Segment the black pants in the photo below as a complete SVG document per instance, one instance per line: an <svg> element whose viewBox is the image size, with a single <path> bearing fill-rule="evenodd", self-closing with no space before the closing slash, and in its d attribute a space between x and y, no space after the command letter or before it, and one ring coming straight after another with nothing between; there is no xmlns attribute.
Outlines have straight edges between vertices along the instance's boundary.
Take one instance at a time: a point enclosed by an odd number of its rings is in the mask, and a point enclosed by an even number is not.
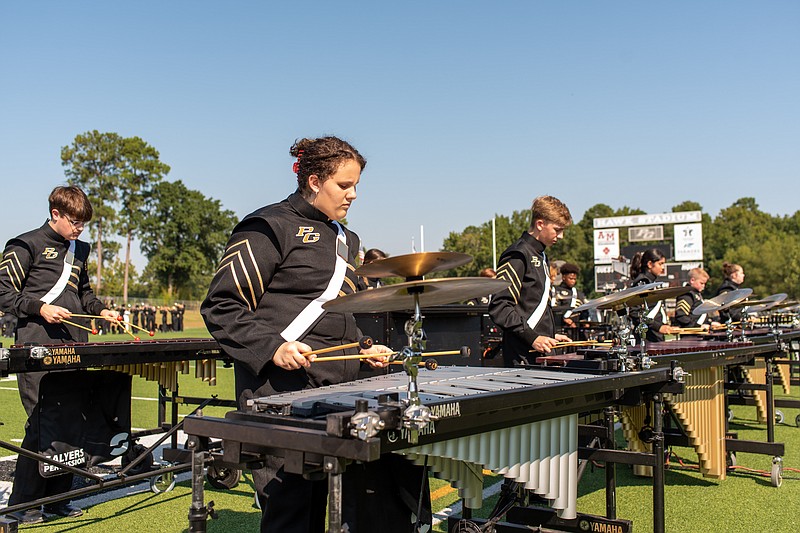
<svg viewBox="0 0 800 533"><path fill-rule="evenodd" d="M117 438L130 436L130 404L131 376L113 371L78 371L41 372L17 374L20 396L28 417L22 448L34 452L58 453L78 449L84 450L88 466L113 459L126 451ZM71 488L74 476L68 472L49 477L42 476L39 469L39 461L20 455L18 459L13 488L8 504L15 505L66 492Z"/></svg>
<svg viewBox="0 0 800 533"><path fill-rule="evenodd" d="M386 454L380 460L369 463L348 465L343 478L343 522L347 524L351 533L371 533L379 529L383 533L412 533L417 519L420 489L423 495L420 525L431 524L432 520L429 485L425 469L412 463L403 457L395 454ZM327 479L311 481L299 475L287 473L283 470L283 459L275 457L268 457L266 467L253 471L254 480L262 510L261 533L324 533L327 501Z"/></svg>
<svg viewBox="0 0 800 533"><path fill-rule="evenodd" d="M47 478L41 476L39 469L39 461L19 454L17 461L14 484L9 499L9 505L15 505L62 493L71 489L74 475L69 473ZM21 448L39 453L39 415L38 410L40 382L47 372L17 373L17 379L20 396L28 418L25 427L25 434Z"/></svg>

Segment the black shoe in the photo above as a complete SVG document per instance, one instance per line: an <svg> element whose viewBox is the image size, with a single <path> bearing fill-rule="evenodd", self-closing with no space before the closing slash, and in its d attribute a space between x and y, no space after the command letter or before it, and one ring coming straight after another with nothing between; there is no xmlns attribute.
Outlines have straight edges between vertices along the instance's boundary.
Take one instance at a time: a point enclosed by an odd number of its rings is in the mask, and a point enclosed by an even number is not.
<svg viewBox="0 0 800 533"><path fill-rule="evenodd" d="M80 516L84 513L80 508L67 503L61 502L63 503L58 503L44 506L44 511L45 513L58 515L64 517L76 517Z"/></svg>
<svg viewBox="0 0 800 533"><path fill-rule="evenodd" d="M29 509L23 512L19 512L11 513L12 517L22 524L35 524L40 523L44 521L44 517L42 512L38 509Z"/></svg>

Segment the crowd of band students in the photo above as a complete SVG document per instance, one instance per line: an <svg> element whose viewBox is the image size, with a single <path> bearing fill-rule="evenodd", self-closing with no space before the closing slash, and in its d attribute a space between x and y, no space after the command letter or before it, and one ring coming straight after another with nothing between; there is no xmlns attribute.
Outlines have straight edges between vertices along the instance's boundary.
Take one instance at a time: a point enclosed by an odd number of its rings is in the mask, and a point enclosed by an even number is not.
<svg viewBox="0 0 800 533"><path fill-rule="evenodd" d="M171 306L158 306L147 303L140 304L116 305L113 300L107 300L106 306L117 311L123 320L115 324L104 320L95 320L95 327L99 334L121 334L131 327L125 324L127 323L155 332L179 332L184 331L185 304L177 302Z"/></svg>

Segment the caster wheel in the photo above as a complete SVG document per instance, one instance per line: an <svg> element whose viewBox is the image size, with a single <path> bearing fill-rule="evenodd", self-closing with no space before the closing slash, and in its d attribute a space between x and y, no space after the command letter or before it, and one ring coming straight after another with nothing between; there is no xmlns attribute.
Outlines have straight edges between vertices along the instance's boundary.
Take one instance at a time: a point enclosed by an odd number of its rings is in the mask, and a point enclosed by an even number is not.
<svg viewBox="0 0 800 533"><path fill-rule="evenodd" d="M137 443L132 446L121 458L121 466L124 468L145 452L147 448L142 445ZM148 453L146 457L128 472L129 475L136 475L149 472L153 470L154 457L152 453Z"/></svg>
<svg viewBox="0 0 800 533"><path fill-rule="evenodd" d="M782 482L782 462L781 458L777 457L773 458L773 462L771 470L771 482L772 486L777 488L781 486Z"/></svg>
<svg viewBox="0 0 800 533"><path fill-rule="evenodd" d="M212 465L208 467L206 474L206 478L209 484L214 488L226 490L231 489L237 485L241 476L241 471L233 468L219 467Z"/></svg>
<svg viewBox="0 0 800 533"><path fill-rule="evenodd" d="M774 415L775 413L775 424L779 424L783 423L784 419L784 413L780 410L775 410Z"/></svg>
<svg viewBox="0 0 800 533"><path fill-rule="evenodd" d="M171 491L175 487L176 481L175 475L172 471L161 475L154 476L150 478L150 488L153 493L157 494Z"/></svg>
<svg viewBox="0 0 800 533"><path fill-rule="evenodd" d="M795 418L795 423L797 427L800 427L800 415L797 415Z"/></svg>
<svg viewBox="0 0 800 533"><path fill-rule="evenodd" d="M457 522L455 528L451 530L454 533L481 533L482 529L476 524L470 520L462 519Z"/></svg>
<svg viewBox="0 0 800 533"><path fill-rule="evenodd" d="M727 455L726 460L726 464L729 470L733 470L733 469L737 464L737 458L735 452L729 452Z"/></svg>

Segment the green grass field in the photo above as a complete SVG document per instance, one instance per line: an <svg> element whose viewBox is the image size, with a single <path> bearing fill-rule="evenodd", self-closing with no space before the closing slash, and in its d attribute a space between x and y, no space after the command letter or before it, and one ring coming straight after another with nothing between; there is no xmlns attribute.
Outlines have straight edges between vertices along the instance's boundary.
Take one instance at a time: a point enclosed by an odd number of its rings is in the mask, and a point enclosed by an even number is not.
<svg viewBox="0 0 800 533"><path fill-rule="evenodd" d="M696 470L696 455L691 448L674 448L666 478L666 531L671 532L800 532L800 435L800 429L793 425L800 410L784 409L786 423L776 426L776 440L786 444L784 483L779 489L771 486L769 476L771 457L751 454L739 454L737 461L739 468L722 481L703 478ZM31 526L23 526L21 530L48 533L80 530L89 533L134 531L185 532L189 526L187 516L191 498L189 482L179 482L171 492L157 494L147 491L85 508L84 516L73 519L62 518ZM258 531L260 513L253 505L253 491L249 476L245 477L234 489L225 492L206 485L206 501L214 500L219 518L208 523L209 533ZM633 520L635 532L652 531L651 479L632 476L630 467L619 466L617 470L618 486L618 517ZM0 400L3 406L0 439L13 441L21 438L24 419L13 379L0 381ZM578 511L586 513L605 514L604 469L591 465L586 471L579 486ZM156 385L135 377L132 405L133 425L140 428L153 427L156 421L155 401L138 398L155 398ZM222 398L233 398L232 369L218 368L218 386L212 387L193 378L193 374L180 377L181 394L193 396L218 395ZM742 439L766 440L766 428L756 422L755 407L733 406L735 417L732 427ZM431 489L435 497L435 511L450 507L457 501L456 492L442 481L432 480ZM183 337L199 337L208 335L201 328L183 332ZM226 408L212 408L205 411L209 415L222 416ZM486 486L499 482L497 477L487 476ZM485 501L484 509L490 510L496 498ZM180 413L188 413L193 406L181 406ZM445 532L445 524L439 524L433 531ZM102 340L126 340L122 336L115 338L108 336ZM782 391L776 386L776 397L782 397ZM620 436L618 445L625 447ZM794 396L800 395L795 387Z"/></svg>

